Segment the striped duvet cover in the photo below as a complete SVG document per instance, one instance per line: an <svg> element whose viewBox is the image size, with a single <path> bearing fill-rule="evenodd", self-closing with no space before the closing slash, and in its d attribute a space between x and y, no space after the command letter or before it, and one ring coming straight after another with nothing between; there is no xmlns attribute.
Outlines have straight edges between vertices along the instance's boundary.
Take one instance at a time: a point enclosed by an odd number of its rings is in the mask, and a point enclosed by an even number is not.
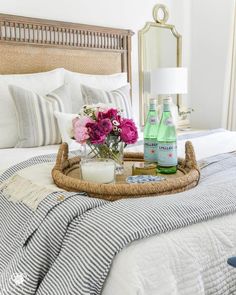
<svg viewBox="0 0 236 295"><path fill-rule="evenodd" d="M41 203L36 211L32 211L25 205L11 203L4 194L0 192L0 294L101 294L104 283L108 275L114 257L126 246L134 241L174 230L183 227L232 213L236 211L236 155L232 153L212 157L205 160L206 165L202 172L201 182L198 187L186 192L170 196L123 200L112 203L88 197L84 194L57 192L51 194ZM5 181L18 170L38 163L55 161L55 155L32 158L7 170L0 178L1 182ZM234 294L236 290L236 284L230 284L229 280L236 281L235 273L231 272L221 294Z"/></svg>

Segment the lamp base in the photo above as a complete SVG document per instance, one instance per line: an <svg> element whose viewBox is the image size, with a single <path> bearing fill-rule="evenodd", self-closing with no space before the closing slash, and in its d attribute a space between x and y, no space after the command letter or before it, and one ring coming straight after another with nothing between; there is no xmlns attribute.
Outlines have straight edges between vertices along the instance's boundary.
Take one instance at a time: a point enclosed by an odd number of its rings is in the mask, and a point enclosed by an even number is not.
<svg viewBox="0 0 236 295"><path fill-rule="evenodd" d="M179 129L187 129L191 128L191 126L189 118L183 119L185 118L181 118L179 115L177 124L176 128Z"/></svg>
<svg viewBox="0 0 236 295"><path fill-rule="evenodd" d="M190 128L190 119L191 111L188 107L182 106L179 109L178 121L177 128L180 129L186 129Z"/></svg>

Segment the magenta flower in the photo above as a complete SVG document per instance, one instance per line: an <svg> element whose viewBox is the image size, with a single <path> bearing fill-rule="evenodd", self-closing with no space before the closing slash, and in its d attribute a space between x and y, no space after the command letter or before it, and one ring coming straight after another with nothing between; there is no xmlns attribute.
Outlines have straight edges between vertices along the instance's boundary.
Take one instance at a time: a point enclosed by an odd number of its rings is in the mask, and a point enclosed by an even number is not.
<svg viewBox="0 0 236 295"><path fill-rule="evenodd" d="M98 118L99 120L104 119L117 120L118 117L120 117L118 113L118 110L116 109L110 108L112 109L110 109L105 112L99 112L98 114Z"/></svg>
<svg viewBox="0 0 236 295"><path fill-rule="evenodd" d="M98 122L99 127L105 134L106 135L107 135L112 131L113 127L111 122L110 119L103 119Z"/></svg>
<svg viewBox="0 0 236 295"><path fill-rule="evenodd" d="M89 107L84 111L84 115L74 119L73 122L74 136L77 142L82 143L82 144L87 142L90 145L99 145L106 144L109 148L111 139L110 135L114 137L115 136L118 142L122 141L126 144L132 144L136 142L138 138L138 134L137 129L133 121L129 119L123 119L120 115L119 110L112 108L107 109L105 108L98 108L94 109Z"/></svg>
<svg viewBox="0 0 236 295"><path fill-rule="evenodd" d="M118 116L118 110L116 109L110 108L112 109L109 109L106 113L108 117L108 118L112 119L116 119Z"/></svg>
<svg viewBox="0 0 236 295"><path fill-rule="evenodd" d="M105 142L106 136L105 132L101 129L98 123L87 123L86 126L87 127L90 141L93 144L103 144Z"/></svg>
<svg viewBox="0 0 236 295"><path fill-rule="evenodd" d="M95 112L95 114L96 118L100 119L98 118L99 114L100 113L104 113L108 111L109 110L109 106L108 108L105 104L98 104L98 106Z"/></svg>
<svg viewBox="0 0 236 295"><path fill-rule="evenodd" d="M137 142L138 137L138 133L137 128L134 123L133 120L129 119L123 119L120 126L121 130L120 136L122 141L123 141L127 144L132 144Z"/></svg>

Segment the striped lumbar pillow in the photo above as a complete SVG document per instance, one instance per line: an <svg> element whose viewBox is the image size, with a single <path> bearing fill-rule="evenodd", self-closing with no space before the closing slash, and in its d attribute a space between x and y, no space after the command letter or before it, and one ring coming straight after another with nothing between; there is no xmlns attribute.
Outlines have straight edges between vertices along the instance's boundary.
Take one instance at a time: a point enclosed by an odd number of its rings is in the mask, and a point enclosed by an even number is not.
<svg viewBox="0 0 236 295"><path fill-rule="evenodd" d="M83 97L83 101L84 105L88 105L102 103L108 105L110 105L123 111L123 116L127 118L133 118L131 105L130 92L130 86L131 85L127 84L118 89L110 91L106 91L99 89L93 88L85 85L81 85L81 90Z"/></svg>
<svg viewBox="0 0 236 295"><path fill-rule="evenodd" d="M57 144L61 142L61 138L56 119L54 116L54 111L66 112L70 112L70 101L68 85L64 85L44 97L33 92L14 85L10 85L9 90L15 103L17 113L18 125L18 142L16 147L20 148L31 147L35 147L47 145Z"/></svg>

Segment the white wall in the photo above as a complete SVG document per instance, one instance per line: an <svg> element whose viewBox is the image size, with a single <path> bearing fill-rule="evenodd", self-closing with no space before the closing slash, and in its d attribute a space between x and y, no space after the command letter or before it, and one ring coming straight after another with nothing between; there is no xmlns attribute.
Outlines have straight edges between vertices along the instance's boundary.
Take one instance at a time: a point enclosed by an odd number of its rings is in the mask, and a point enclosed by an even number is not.
<svg viewBox="0 0 236 295"><path fill-rule="evenodd" d="M189 65L191 74L191 81L189 95L191 105L195 111L191 117L192 126L199 128L216 128L221 127L223 114L224 90L224 85L226 76L227 62L229 55L230 34L232 34L232 28L233 8L234 0L192 0L190 12L191 18L190 22L191 26L191 57Z"/></svg>
<svg viewBox="0 0 236 295"><path fill-rule="evenodd" d="M133 38L132 63L133 73L133 89L134 113L139 115L138 106L139 102L138 83L138 50L137 31L143 27L146 21L152 21L152 8L157 3L163 3L170 7L170 18L169 22L174 24L183 37L183 66L189 67L189 92L184 101L196 110L191 117L192 126L199 128L216 128L221 126L222 116L226 63L229 51L229 43L232 21L234 0L163 0L159 1L155 0L139 0L56 0L0 0L0 12L13 14L83 23L106 26L125 28L133 30L136 34Z"/></svg>
<svg viewBox="0 0 236 295"><path fill-rule="evenodd" d="M230 40L232 32L233 18L233 12L234 0L181 0L177 1L173 1L172 8L175 13L173 21L183 37L183 66L187 66L189 70L189 91L184 100L185 104L195 109L191 116L191 126L194 128L217 128L222 127L222 121L224 108L225 84L225 80L228 78L227 73L227 64L229 60L230 46Z"/></svg>
<svg viewBox="0 0 236 295"><path fill-rule="evenodd" d="M34 17L45 18L89 24L123 28L134 30L135 34L133 38L132 62L133 74L133 91L134 113L138 115L139 114L138 107L139 102L138 83L138 46L137 31L143 27L146 21L152 21L152 8L158 2L155 0L139 0L141 1L133 0L56 0L0 0L0 12L4 13L15 14ZM172 12L171 4L173 0L162 0L161 3L168 5Z"/></svg>
<svg viewBox="0 0 236 295"><path fill-rule="evenodd" d="M174 12L173 18L173 22L175 25L177 30L182 36L182 66L188 68L188 89L190 89L191 83L191 72L189 68L190 67L191 59L191 15L190 17L191 5L192 1L188 0L179 0L177 1L173 1L172 8ZM187 94L182 95L182 105L190 107L189 90Z"/></svg>

